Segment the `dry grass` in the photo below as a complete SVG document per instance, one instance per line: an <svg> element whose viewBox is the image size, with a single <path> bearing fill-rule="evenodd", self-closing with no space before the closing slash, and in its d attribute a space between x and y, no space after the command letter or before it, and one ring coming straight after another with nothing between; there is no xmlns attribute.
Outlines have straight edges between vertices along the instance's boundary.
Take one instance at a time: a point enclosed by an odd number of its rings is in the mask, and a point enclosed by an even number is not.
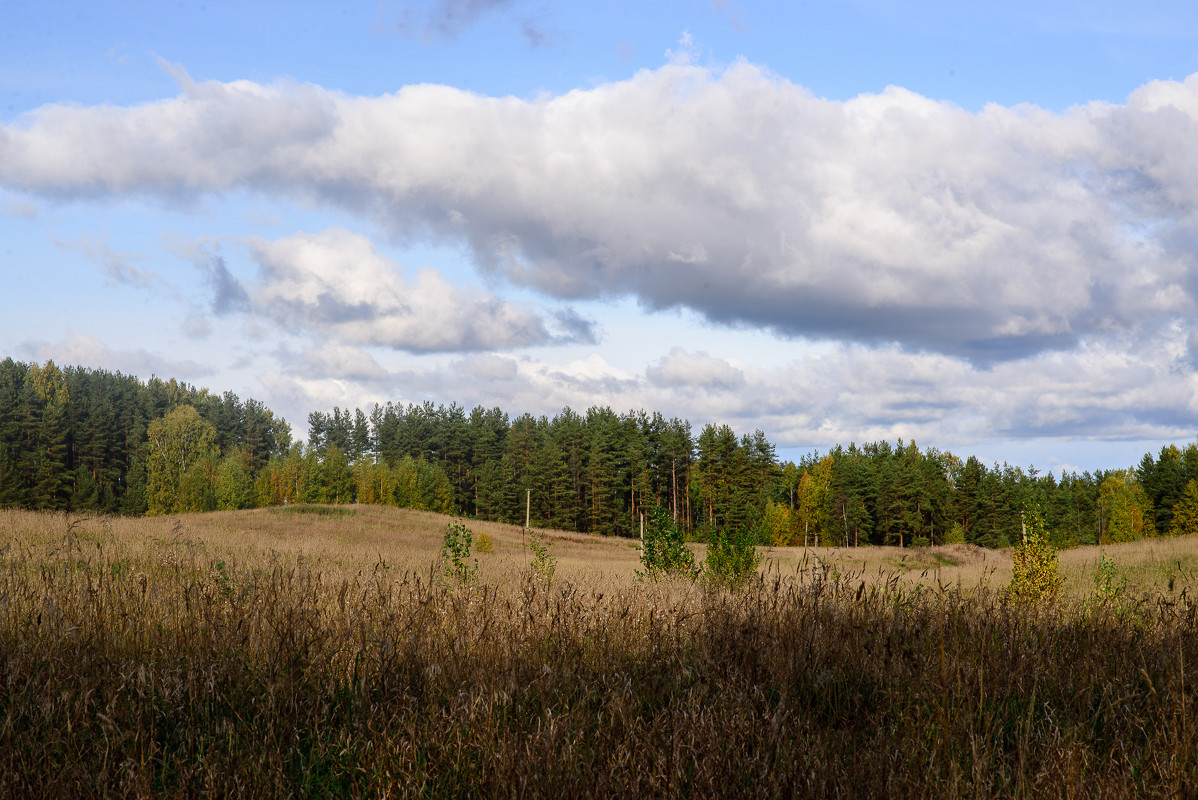
<svg viewBox="0 0 1198 800"><path fill-rule="evenodd" d="M965 590L1002 587L1010 581L1012 561L1009 552L992 551L972 545L948 545L922 548L874 547L846 548L765 548L764 568L781 574L826 570L833 575L852 575L872 584L894 583L909 589L918 586L958 586Z"/></svg>
<svg viewBox="0 0 1198 800"><path fill-rule="evenodd" d="M518 528L471 522L496 542L473 587L446 588L433 578L445 517L363 506L343 515L271 510L147 520L75 520L59 515L0 512L0 796L481 797L729 796L876 797L1191 797L1198 785L1194 666L1198 661L1198 607L1188 596L1191 575L1185 543L1106 548L1143 587L1153 586L1158 565L1181 561L1173 590L1107 607L1084 602L1026 612L1004 607L988 586L1001 585L1001 555L964 550L823 552L774 551L766 580L737 594L632 580L637 555L625 542L554 534L559 579L549 588L528 577ZM1099 555L1062 553L1062 564L1079 592Z"/></svg>

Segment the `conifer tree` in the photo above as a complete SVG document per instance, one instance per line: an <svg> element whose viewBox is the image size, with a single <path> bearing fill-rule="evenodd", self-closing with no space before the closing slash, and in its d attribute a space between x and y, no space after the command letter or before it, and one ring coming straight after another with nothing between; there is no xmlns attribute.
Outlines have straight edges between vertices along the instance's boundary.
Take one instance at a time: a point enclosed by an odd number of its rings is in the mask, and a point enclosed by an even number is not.
<svg viewBox="0 0 1198 800"><path fill-rule="evenodd" d="M51 360L43 366L32 365L28 372L27 440L30 453L30 503L35 508L53 510L67 508L70 474L67 461L68 416L67 409L69 394L63 374Z"/></svg>

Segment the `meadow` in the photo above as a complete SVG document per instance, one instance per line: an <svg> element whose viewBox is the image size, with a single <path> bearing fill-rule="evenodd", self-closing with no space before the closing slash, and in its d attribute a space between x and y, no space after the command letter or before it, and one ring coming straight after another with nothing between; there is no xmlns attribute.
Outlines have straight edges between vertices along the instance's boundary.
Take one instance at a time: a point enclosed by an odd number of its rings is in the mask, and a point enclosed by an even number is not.
<svg viewBox="0 0 1198 800"><path fill-rule="evenodd" d="M1066 599L1038 607L1011 606L1000 595L1011 574L1010 554L973 547L828 549L762 548L761 579L735 591L679 580L639 581L636 541L546 531L557 568L550 583L532 573L525 532L507 524L466 522L493 542L468 585L444 579L438 565L447 516L373 506L292 506L249 511L132 519L0 510L0 797L585 797L608 796L786 797L1192 797L1198 788L1198 739L1194 722L1198 545L1191 536L1061 552ZM1114 560L1116 581L1095 592L1102 552Z"/></svg>

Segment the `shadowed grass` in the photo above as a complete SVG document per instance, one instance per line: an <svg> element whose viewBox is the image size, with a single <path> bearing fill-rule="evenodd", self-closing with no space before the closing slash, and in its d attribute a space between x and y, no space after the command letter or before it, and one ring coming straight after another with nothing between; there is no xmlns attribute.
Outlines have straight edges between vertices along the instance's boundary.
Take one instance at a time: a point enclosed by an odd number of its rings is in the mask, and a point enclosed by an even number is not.
<svg viewBox="0 0 1198 800"><path fill-rule="evenodd" d="M554 537L560 577L548 588L528 577L518 529L470 522L493 538L497 552L480 557L480 581L452 591L438 584L433 566L446 518L362 507L352 518L259 511L152 520L75 520L59 515L0 512L0 796L477 797L511 796L1094 797L1193 796L1196 780L1193 666L1198 655L1198 609L1176 577L1173 593L1134 596L1119 608L1083 603L1025 611L1005 607L987 587L910 577L910 571L876 575L870 563L798 561L797 568L767 567L764 580L736 593L704 590L687 583L633 581L637 555L622 542L567 534ZM1128 551L1114 551L1116 561L1152 565Z"/></svg>

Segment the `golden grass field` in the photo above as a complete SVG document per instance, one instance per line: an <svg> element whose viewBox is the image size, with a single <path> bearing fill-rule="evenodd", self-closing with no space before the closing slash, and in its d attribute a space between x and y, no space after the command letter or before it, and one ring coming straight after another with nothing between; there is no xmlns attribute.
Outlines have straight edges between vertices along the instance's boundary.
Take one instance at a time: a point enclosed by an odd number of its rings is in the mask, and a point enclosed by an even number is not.
<svg viewBox="0 0 1198 800"><path fill-rule="evenodd" d="M165 563L184 557L218 558L245 570L298 559L317 566L330 581L351 577L384 561L391 570L427 573L441 557L442 536L450 516L383 506L301 506L143 518L115 518L0 510L0 548L60 547L69 530L80 547L100 545L129 560ZM1011 581L1010 551L992 551L969 544L920 548L874 547L848 548L760 547L762 575L792 578L826 570L834 574L859 578L871 584L899 580L903 586L953 586L998 589ZM1130 594L1170 593L1198 585L1198 538L1164 538L1059 551L1058 556L1068 595L1081 598L1092 591L1101 554L1113 558ZM557 562L557 579L587 590L621 588L634 581L640 565L636 540L551 530L543 531ZM470 519L466 524L476 534L487 533L494 543L494 554L476 554L481 582L496 585L519 583L530 563L522 527ZM701 562L705 545L691 544Z"/></svg>
<svg viewBox="0 0 1198 800"><path fill-rule="evenodd" d="M1120 598L1098 601L1093 588L1102 548L1061 552L1067 598L1043 607L1011 607L998 592L1010 579L1011 556L973 548L763 549L762 580L735 592L682 580L640 581L636 542L549 531L557 569L552 585L533 577L520 528L483 522L465 523L493 540L494 553L478 555L478 579L465 586L442 580L437 565L448 517L384 507L293 507L134 520L0 510L0 797L1193 797L1198 789L1198 729L1193 720L1198 656L1198 606L1192 598L1198 543L1178 538L1105 547L1127 584Z"/></svg>

